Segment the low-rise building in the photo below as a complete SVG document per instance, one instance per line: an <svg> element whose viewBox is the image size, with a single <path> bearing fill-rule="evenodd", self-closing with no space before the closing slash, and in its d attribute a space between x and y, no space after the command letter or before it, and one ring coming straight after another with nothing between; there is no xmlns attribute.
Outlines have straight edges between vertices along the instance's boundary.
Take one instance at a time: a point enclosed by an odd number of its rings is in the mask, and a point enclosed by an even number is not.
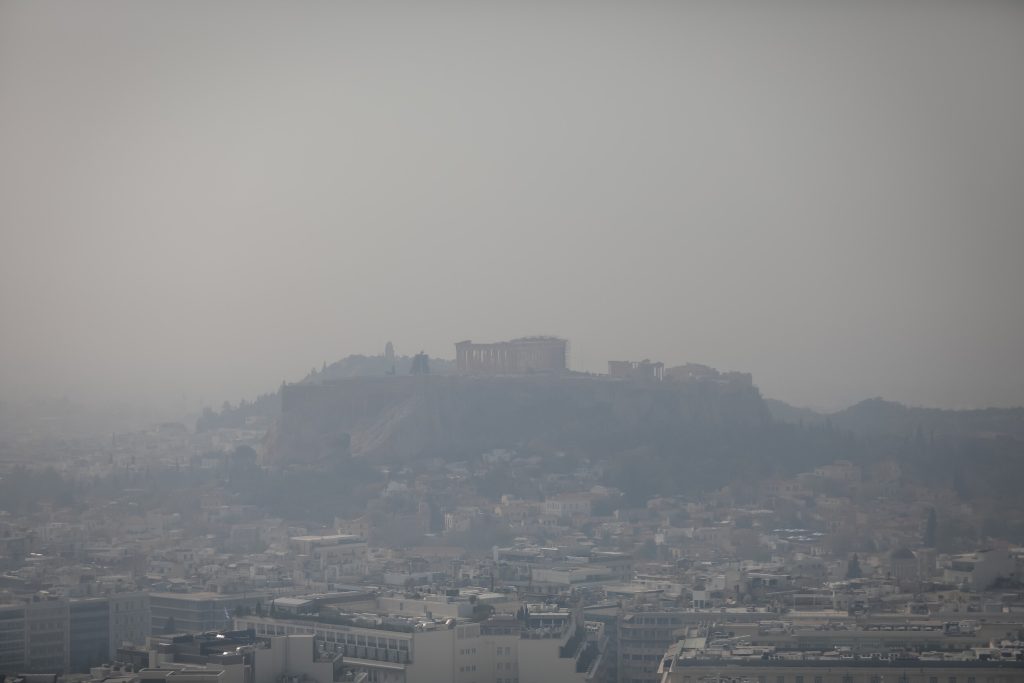
<svg viewBox="0 0 1024 683"><path fill-rule="evenodd" d="M972 591L980 591L990 588L998 578L1010 578L1014 576L1017 562L1010 551L989 549L951 557L943 564L943 578L945 582L958 586L962 586Z"/></svg>
<svg viewBox="0 0 1024 683"><path fill-rule="evenodd" d="M741 651L731 656L717 656L704 652L690 653L683 646L668 650L658 669L660 683L713 683L746 681L760 683L883 683L887 681L902 683L1021 683L1024 679L1024 662L1014 657L995 659L952 659L937 655L929 657L918 656L905 658L876 656L865 658L856 658L836 652L789 652L780 654Z"/></svg>
<svg viewBox="0 0 1024 683"><path fill-rule="evenodd" d="M268 601L268 594L262 592L238 594L221 594L209 592L178 593L170 592L152 592L149 597L149 606L151 618L150 633L155 634L188 633L200 633L224 630L230 626L232 614L237 607L253 608L258 604Z"/></svg>
<svg viewBox="0 0 1024 683"><path fill-rule="evenodd" d="M345 675L362 676L376 683L488 683L499 680L503 683L524 683L553 681L601 683L604 679L603 648L607 641L602 632L590 634L579 612L548 605L526 605L517 614L496 615L479 622L454 618L438 619L377 612L326 612L304 618L283 618L252 616L236 618L236 627L253 630L257 638L290 635L307 635L315 638L318 650L340 655Z"/></svg>
<svg viewBox="0 0 1024 683"><path fill-rule="evenodd" d="M667 649L678 640L683 621L679 613L672 611L645 611L638 610L624 612L618 622L618 641L617 645L618 661L617 674L619 683L658 683L659 679L658 669Z"/></svg>

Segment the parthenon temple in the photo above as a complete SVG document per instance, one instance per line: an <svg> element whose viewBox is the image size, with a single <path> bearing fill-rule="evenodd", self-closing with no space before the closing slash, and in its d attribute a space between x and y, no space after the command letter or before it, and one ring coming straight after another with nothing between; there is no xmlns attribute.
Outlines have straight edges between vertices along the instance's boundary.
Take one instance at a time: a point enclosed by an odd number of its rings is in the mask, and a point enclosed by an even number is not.
<svg viewBox="0 0 1024 683"><path fill-rule="evenodd" d="M457 371L468 374L519 374L564 372L567 368L567 341L556 337L526 337L509 341L486 344L478 344L468 340L456 343Z"/></svg>

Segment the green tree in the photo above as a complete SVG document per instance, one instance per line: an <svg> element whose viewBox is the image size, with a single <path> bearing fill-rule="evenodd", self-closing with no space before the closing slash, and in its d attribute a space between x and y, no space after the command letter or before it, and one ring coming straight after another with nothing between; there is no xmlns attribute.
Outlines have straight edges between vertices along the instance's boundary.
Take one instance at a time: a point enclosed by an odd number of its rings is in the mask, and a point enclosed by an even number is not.
<svg viewBox="0 0 1024 683"><path fill-rule="evenodd" d="M854 579L862 577L862 571L859 562L859 558L857 554L854 554L851 560L849 561L846 574L846 579Z"/></svg>
<svg viewBox="0 0 1024 683"><path fill-rule="evenodd" d="M652 560L657 558L657 547L653 539L646 539L636 552L639 559L643 559Z"/></svg>

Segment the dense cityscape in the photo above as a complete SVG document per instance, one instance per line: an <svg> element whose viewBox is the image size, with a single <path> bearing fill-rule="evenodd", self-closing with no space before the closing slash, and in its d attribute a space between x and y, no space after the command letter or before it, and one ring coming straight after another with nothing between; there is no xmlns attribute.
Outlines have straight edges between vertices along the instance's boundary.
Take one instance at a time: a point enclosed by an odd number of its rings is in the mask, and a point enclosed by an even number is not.
<svg viewBox="0 0 1024 683"><path fill-rule="evenodd" d="M1024 671L1024 552L1017 524L989 524L986 512L1016 506L993 485L986 500L949 478L928 482L913 474L913 454L970 438L1019 444L1018 435L988 433L1000 416L980 411L978 435L923 435L921 425L873 439L829 424L794 424L772 415L749 374L651 361L610 361L606 375L568 371L565 339L534 337L493 344L458 343L455 361L397 355L390 342L382 355L344 358L251 403L208 411L193 425L166 422L143 431L90 439L24 435L4 440L0 529L0 671L94 682L262 683L275 681L406 683L418 681L652 683L732 681L767 683L880 683L887 676L912 683L1000 683L1018 679ZM637 491L620 465L640 467L663 420L690 425L670 438L728 461L714 488L685 461L676 467L702 484L667 494L648 479ZM810 440L812 455L780 466L730 460L729 433L783 429L793 450ZM587 446L575 431L551 432L544 415L567 404L571 412L594 411L623 434L645 435L608 449ZM516 438L488 426L504 416L516 424ZM683 436L692 431L711 441L697 448Z"/></svg>

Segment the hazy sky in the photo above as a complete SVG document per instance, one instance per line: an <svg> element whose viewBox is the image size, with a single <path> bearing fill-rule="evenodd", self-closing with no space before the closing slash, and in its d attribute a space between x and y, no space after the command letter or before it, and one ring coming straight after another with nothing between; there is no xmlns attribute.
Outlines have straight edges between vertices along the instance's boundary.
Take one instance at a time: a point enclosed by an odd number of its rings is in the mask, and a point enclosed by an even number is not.
<svg viewBox="0 0 1024 683"><path fill-rule="evenodd" d="M218 402L257 394L349 353L379 353L390 338L399 352L454 357L453 342L553 333L571 339L573 368L603 372L607 359L690 361L752 372L765 394L808 406L839 407L871 395L942 407L1024 404L1024 10L1022 2L409 2L0 2L0 398L60 395Z"/></svg>

